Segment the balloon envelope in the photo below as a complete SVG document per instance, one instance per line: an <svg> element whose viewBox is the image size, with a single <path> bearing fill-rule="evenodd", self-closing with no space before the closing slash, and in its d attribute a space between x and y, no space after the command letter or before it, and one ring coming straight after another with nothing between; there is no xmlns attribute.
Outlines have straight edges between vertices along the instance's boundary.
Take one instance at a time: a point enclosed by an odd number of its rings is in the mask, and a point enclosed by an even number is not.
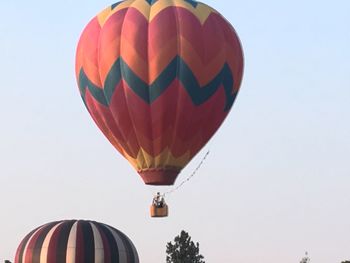
<svg viewBox="0 0 350 263"><path fill-rule="evenodd" d="M243 64L243 54L240 42L234 29L218 12L205 4L189 0L130 0L120 2L107 8L90 21L81 35L76 54L76 75L80 92L86 107L97 125L115 148L131 163L141 176L146 184L161 185L172 185L181 170L211 138L227 116L236 98L242 80Z"/></svg>
<svg viewBox="0 0 350 263"><path fill-rule="evenodd" d="M92 221L78 220L67 220L49 223L39 227L28 234L22 241L17 250L15 258L15 263L84 263L88 262L111 263L117 262L122 263L139 263L138 255L134 246L128 237L118 230L105 224Z"/></svg>

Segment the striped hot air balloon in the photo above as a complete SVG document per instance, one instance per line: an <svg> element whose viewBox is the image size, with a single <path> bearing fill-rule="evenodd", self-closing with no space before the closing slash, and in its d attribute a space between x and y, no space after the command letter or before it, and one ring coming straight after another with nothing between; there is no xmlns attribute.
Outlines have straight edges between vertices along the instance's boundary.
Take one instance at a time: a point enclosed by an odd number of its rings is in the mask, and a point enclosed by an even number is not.
<svg viewBox="0 0 350 263"><path fill-rule="evenodd" d="M49 223L39 227L28 234L22 241L17 249L15 259L15 263L138 263L139 261L137 252L131 240L124 234L118 230L105 224L92 221L76 220L68 220Z"/></svg>
<svg viewBox="0 0 350 263"><path fill-rule="evenodd" d="M115 148L131 163L141 176L146 184L157 185L172 185L181 170L211 138L227 116L235 100L241 84L243 68L243 54L240 42L234 28L217 11L202 3L190 0L130 0L117 3L107 8L90 21L83 32L78 45L76 59L76 75L81 95L86 107L97 125Z"/></svg>

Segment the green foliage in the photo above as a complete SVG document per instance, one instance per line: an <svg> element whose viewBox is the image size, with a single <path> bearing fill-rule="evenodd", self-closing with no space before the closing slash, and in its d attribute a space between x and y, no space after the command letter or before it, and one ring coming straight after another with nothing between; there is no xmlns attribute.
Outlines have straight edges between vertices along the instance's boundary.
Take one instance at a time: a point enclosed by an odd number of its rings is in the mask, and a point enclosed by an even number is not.
<svg viewBox="0 0 350 263"><path fill-rule="evenodd" d="M299 262L302 263L309 263L310 262L310 258L308 256L308 252L305 252L305 257Z"/></svg>
<svg viewBox="0 0 350 263"><path fill-rule="evenodd" d="M191 237L189 235L186 231L181 231L180 235L175 237L174 242L174 243L171 242L167 243L166 251L167 255L166 259L166 263L205 263L204 258L200 253L199 255L199 244L197 241L196 245L192 240L191 242Z"/></svg>
<svg viewBox="0 0 350 263"><path fill-rule="evenodd" d="M348 261L343 261L340 263L350 263L350 261L346 260Z"/></svg>

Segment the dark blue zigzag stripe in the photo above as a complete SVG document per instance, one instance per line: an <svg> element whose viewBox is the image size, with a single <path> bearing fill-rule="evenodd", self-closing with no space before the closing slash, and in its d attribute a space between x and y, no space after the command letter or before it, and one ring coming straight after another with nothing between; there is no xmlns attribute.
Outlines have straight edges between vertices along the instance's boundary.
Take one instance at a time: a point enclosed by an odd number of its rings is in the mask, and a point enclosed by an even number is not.
<svg viewBox="0 0 350 263"><path fill-rule="evenodd" d="M121 1L116 3L112 5L111 6L112 11L114 8L115 8L124 1Z"/></svg>
<svg viewBox="0 0 350 263"><path fill-rule="evenodd" d="M152 5L158 0L146 0L146 2L147 2L151 5Z"/></svg>
<svg viewBox="0 0 350 263"><path fill-rule="evenodd" d="M186 2L190 4L195 8L197 7L198 3L197 1L191 0L183 0ZM145 0L148 4L152 5L159 0ZM112 10L116 7L121 3L124 1L119 1L121 2L118 2L112 5L111 8Z"/></svg>
<svg viewBox="0 0 350 263"><path fill-rule="evenodd" d="M231 94L234 83L232 73L227 63L223 67L216 77L209 83L201 88L196 78L186 63L178 56L173 59L173 60L151 85L149 85L139 78L125 62L121 57L115 62L107 76L103 89L95 85L89 80L82 67L80 71L79 80L79 88L85 103L85 96L86 88L88 88L93 97L100 103L106 106L110 104L113 95L117 86L123 78L130 88L141 98L148 104L152 104L157 98L161 96L164 92L175 79L178 79L182 84L188 93L195 105L200 105L208 100L219 88L222 84L225 91L226 99L225 111L229 110L232 106L238 93Z"/></svg>
<svg viewBox="0 0 350 263"><path fill-rule="evenodd" d="M195 8L197 7L198 3L197 1L193 0L183 0L186 2L190 4ZM159 0L146 0L146 2L147 2L151 5L152 5Z"/></svg>

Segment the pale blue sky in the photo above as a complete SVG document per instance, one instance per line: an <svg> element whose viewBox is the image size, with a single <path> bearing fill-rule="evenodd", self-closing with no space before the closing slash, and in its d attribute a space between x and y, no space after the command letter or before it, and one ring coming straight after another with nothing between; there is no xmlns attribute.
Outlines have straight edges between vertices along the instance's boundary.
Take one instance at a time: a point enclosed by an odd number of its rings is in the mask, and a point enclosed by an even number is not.
<svg viewBox="0 0 350 263"><path fill-rule="evenodd" d="M170 217L164 220L149 219L148 208L154 189L146 186L125 160L116 153L91 120L80 98L74 77L74 61L76 44L82 30L88 21L102 9L113 3L105 0L46 1L42 0L22 1L1 0L0 5L0 51L1 92L0 117L2 121L0 132L0 215L0 261L7 258L12 260L19 241L33 228L49 221L74 218L92 219L110 224L126 233L135 243L142 263L165 262L165 244L183 229L189 231L193 238L201 243L201 251L208 263L235 262L244 263L299 262L306 249L314 263L329 263L350 259L350 59L350 2L345 0L274 1L270 0L221 1L207 0L206 3L216 8L234 25L241 39L245 54L245 74L241 92L230 115L213 140L182 173L179 182L190 174L209 148L211 153L196 177L180 190L169 197Z"/></svg>

